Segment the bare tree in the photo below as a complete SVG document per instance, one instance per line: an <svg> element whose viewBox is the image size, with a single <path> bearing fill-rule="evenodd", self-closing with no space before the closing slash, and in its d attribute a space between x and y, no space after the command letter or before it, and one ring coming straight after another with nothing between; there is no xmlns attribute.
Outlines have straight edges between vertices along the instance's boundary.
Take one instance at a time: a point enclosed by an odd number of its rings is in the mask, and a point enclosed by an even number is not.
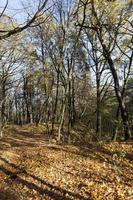
<svg viewBox="0 0 133 200"><path fill-rule="evenodd" d="M105 58L108 64L113 77L114 83L115 93L118 101L122 119L125 137L125 139L127 139L131 138L130 126L129 125L128 115L125 103L123 98L122 97L122 93L119 80L116 66L113 58L113 54L116 49L116 42L118 38L120 30L123 20L123 16L125 17L123 13L123 9L119 9L119 20L112 25L106 19L106 15L105 11L101 12L101 15L100 12L96 9L96 5L99 10L99 8L93 0L90 0L90 1L83 2L85 1L80 1L81 5L82 8L83 6L84 13L83 17L82 22L78 22L78 27L79 25L81 29L88 29L93 30L97 37L101 46L104 58ZM91 24L86 23L87 18L88 19L87 11L88 5L90 10L90 14L92 18L90 20L90 15L89 18L89 23Z"/></svg>
<svg viewBox="0 0 133 200"><path fill-rule="evenodd" d="M6 29L8 30L4 29L5 30L1 29L3 30L0 29L0 40L8 38L13 35L21 32L31 26L32 23L33 25L33 21L34 23L36 19L41 15L42 15L43 10L46 6L46 5L48 2L48 0L46 0L41 4L39 1L39 5L37 10L31 19L27 19L27 21L23 24L25 25L20 26L22 25L17 25L14 29L14 27L11 29ZM2 18L2 16L3 16L8 4L8 0L7 0L6 4L3 10L0 15L0 18ZM12 19L11 20L12 22Z"/></svg>

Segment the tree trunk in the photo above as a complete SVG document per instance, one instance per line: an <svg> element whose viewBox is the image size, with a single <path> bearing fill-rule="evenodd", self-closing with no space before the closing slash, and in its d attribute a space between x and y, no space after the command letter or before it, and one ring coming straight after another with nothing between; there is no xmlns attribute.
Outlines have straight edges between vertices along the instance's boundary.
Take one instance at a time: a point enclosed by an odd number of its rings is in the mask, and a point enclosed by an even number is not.
<svg viewBox="0 0 133 200"><path fill-rule="evenodd" d="M100 95L101 97L100 92L100 82L99 73L97 69L96 80L97 78L97 103L96 107L97 105L96 112L96 132L98 136L99 140L101 140L101 100L99 99L101 99Z"/></svg>
<svg viewBox="0 0 133 200"><path fill-rule="evenodd" d="M57 75L57 80L56 93L55 101L53 114L52 121L51 135L52 135L54 130L55 120L57 108L58 100L59 86L59 70L58 68Z"/></svg>
<svg viewBox="0 0 133 200"><path fill-rule="evenodd" d="M117 122L115 126L115 131L114 129L112 140L115 141L117 140L118 131L118 127L119 117L119 110L120 112L119 106L118 106L116 114L116 122Z"/></svg>
<svg viewBox="0 0 133 200"><path fill-rule="evenodd" d="M57 141L60 141L61 137L61 130L63 125L65 113L66 107L66 94L63 95L65 95L65 99L62 106L62 110L60 122L58 129L58 134Z"/></svg>
<svg viewBox="0 0 133 200"><path fill-rule="evenodd" d="M107 45L102 44L103 48L104 57L105 57L108 62L108 63L110 67L111 72L114 80L114 84L116 96L118 101L121 114L121 116L123 124L125 139L126 140L130 139L131 137L131 133L129 125L128 116L127 110L125 104L124 99L121 93L119 83L117 72L112 59L109 51L106 46Z"/></svg>

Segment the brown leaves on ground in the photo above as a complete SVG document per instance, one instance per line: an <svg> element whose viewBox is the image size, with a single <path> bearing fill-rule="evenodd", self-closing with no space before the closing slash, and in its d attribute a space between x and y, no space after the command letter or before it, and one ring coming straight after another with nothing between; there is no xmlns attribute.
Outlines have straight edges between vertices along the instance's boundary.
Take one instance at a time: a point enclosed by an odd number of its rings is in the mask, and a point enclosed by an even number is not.
<svg viewBox="0 0 133 200"><path fill-rule="evenodd" d="M132 189L133 185L133 156L132 143L90 143L86 147L67 145L50 145L42 134L35 134L19 128L14 131L14 134L9 134L0 141L0 200L69 200L73 199L78 200L120 200L133 200L133 195Z"/></svg>

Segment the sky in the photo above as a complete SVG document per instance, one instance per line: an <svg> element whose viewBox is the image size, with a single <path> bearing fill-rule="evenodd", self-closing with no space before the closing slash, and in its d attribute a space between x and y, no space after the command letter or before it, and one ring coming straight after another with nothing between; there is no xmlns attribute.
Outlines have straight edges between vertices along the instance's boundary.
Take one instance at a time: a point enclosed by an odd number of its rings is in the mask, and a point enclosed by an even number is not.
<svg viewBox="0 0 133 200"><path fill-rule="evenodd" d="M29 14L29 10L34 10L35 8L35 2L38 2L34 0L8 0L8 5L6 9L5 14L10 15L8 16L12 17L19 22L23 23L27 18L26 9ZM3 9L6 4L7 0L0 0L0 11L1 13Z"/></svg>
<svg viewBox="0 0 133 200"><path fill-rule="evenodd" d="M20 8L21 6L21 0L8 0L8 8L15 9L16 8ZM6 4L7 0L0 0L0 6L4 6Z"/></svg>
<svg viewBox="0 0 133 200"><path fill-rule="evenodd" d="M28 20L27 19L28 13L32 14L32 15L37 11L38 3L41 0L4 0L0 0L0 11L1 13L3 9L6 4L7 1L8 1L8 5L6 9L5 14L6 14L17 21L19 23L23 23ZM49 0L47 5L52 5L54 1L53 0ZM62 0L62 2L66 3L66 0ZM68 2L71 2L71 0L68 0ZM42 0L43 3L44 0Z"/></svg>

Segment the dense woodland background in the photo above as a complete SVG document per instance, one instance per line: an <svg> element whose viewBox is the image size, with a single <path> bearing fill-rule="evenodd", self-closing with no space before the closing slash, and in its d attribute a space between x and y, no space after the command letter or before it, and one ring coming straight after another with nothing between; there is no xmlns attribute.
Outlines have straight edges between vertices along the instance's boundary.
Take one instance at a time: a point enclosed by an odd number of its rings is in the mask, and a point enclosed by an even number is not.
<svg viewBox="0 0 133 200"><path fill-rule="evenodd" d="M133 0L128 0L25 0L21 1L17 0L0 0L0 200L133 200L133 86ZM23 3L18 6L17 2Z"/></svg>
<svg viewBox="0 0 133 200"><path fill-rule="evenodd" d="M50 139L54 138L55 140L63 142L70 142L74 140L73 131L76 130L83 134L86 141L113 140L128 139L132 138L133 128L133 50L132 46L133 42L133 25L132 0L128 1L91 0L75 1L77 0L51 1L39 2L35 16L32 9L24 10L28 17L24 24L21 24L12 17L7 15L6 12L8 5L8 1L0 15L0 122L1 136L6 125L15 124L19 125L32 124L41 124L45 126L45 129Z"/></svg>

